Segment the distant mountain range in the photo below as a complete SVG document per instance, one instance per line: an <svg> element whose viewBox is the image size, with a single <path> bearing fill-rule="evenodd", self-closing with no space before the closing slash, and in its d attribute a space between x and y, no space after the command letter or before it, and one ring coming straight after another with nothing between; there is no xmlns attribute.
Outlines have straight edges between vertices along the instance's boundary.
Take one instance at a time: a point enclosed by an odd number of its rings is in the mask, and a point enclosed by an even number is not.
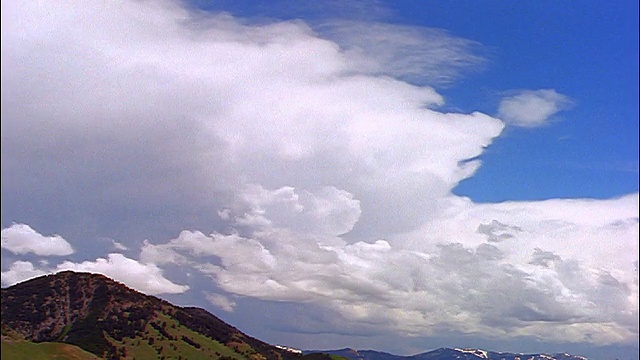
<svg viewBox="0 0 640 360"><path fill-rule="evenodd" d="M203 309L192 307L178 307L156 297L145 295L102 275L66 271L29 280L1 290L2 359L111 359L157 359L288 360L492 360L586 360L581 357L564 354L520 354L502 353L473 349L452 349L444 348L412 356L398 356L382 352L347 349L327 351L301 351L281 346L271 345L247 335Z"/></svg>
<svg viewBox="0 0 640 360"><path fill-rule="evenodd" d="M323 353L340 356L352 360L479 360L483 359L490 360L588 360L580 356L574 356L566 353L558 354L522 354L488 351L477 349L472 349L442 348L431 351L409 356L400 356L387 353L369 350L357 350L347 348L336 350L305 351L304 354L319 353Z"/></svg>

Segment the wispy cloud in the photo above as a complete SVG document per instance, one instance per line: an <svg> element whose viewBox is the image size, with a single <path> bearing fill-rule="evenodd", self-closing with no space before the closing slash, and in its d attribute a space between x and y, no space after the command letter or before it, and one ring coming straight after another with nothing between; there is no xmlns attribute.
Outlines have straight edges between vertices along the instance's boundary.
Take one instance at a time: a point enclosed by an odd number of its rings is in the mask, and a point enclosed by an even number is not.
<svg viewBox="0 0 640 360"><path fill-rule="evenodd" d="M224 295L213 293L206 294L206 299L212 304L220 308L225 311L229 312L233 311L236 305L235 301L234 301Z"/></svg>
<svg viewBox="0 0 640 360"><path fill-rule="evenodd" d="M477 70L484 64L484 58L480 55L481 45L472 41L454 36L443 30L367 21L361 22L350 20L335 20L325 22L316 28L321 34L340 45L350 59L351 68L349 70L356 73L363 72L390 76L414 83L433 85L445 85L452 82L468 71Z"/></svg>

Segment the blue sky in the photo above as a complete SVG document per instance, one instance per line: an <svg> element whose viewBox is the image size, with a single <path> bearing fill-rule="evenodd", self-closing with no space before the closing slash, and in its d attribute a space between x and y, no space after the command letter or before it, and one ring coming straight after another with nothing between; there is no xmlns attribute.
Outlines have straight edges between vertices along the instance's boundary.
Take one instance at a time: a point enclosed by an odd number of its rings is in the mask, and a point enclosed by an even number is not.
<svg viewBox="0 0 640 360"><path fill-rule="evenodd" d="M326 1L312 5L296 2L120 2L105 3L2 3L2 286L60 270L101 272L146 293L158 295L180 305L202 306L249 334L269 342L309 349L350 347L410 354L440 347L477 347L498 351L574 353L596 359L638 359L638 4L594 2L417 1L391 2Z"/></svg>
<svg viewBox="0 0 640 360"><path fill-rule="evenodd" d="M539 199L555 197L587 197L604 198L637 191L638 117L638 3L628 2L604 3L595 1L573 2L544 1L525 3L495 2L455 2L461 7L434 14L432 26L443 27L495 49L488 70L470 81L486 94L484 100L503 89L515 89L523 87L552 88L571 97L575 103L574 107L559 115L559 119L547 128L521 132L515 131L492 144L492 149L483 155L484 167L457 190L485 202L513 199ZM472 106L491 112L490 105L475 102ZM484 97L465 94L464 98L477 100ZM491 190L497 182L505 185L499 190Z"/></svg>

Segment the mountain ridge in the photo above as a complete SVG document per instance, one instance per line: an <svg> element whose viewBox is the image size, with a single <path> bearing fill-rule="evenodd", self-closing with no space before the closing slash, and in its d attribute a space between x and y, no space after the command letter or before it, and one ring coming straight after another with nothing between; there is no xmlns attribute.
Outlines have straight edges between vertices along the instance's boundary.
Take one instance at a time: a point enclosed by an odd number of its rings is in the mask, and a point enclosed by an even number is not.
<svg viewBox="0 0 640 360"><path fill-rule="evenodd" d="M272 345L247 335L202 308L176 306L163 299L141 293L124 284L99 274L64 271L35 278L1 289L3 344L5 343L5 333L16 333L26 341L38 343L52 342L74 345L101 358L110 359L196 359L207 358L229 360L346 360L586 360L585 357L562 354L537 354L505 353L475 349L442 348L410 356L401 356L374 350L357 350L350 348L334 350L316 350L302 351L284 346Z"/></svg>
<svg viewBox="0 0 640 360"><path fill-rule="evenodd" d="M491 351L487 350L471 348L444 348L444 347L429 351L407 356L397 355L379 351L371 350L358 350L350 348L346 348L333 350L310 350L304 351L305 354L320 353L325 353L344 357L350 360L448 360L452 359L463 360L478 360L482 359L491 360L589 360L585 357L567 354L568 353L554 353L550 354L540 353L533 353L529 354Z"/></svg>

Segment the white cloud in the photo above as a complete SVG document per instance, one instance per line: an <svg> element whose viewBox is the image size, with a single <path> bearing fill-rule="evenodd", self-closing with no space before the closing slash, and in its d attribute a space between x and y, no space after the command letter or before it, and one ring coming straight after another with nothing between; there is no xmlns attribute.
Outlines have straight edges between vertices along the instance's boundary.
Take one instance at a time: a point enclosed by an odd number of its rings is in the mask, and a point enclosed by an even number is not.
<svg viewBox="0 0 640 360"><path fill-rule="evenodd" d="M207 300L212 304L220 308L225 311L230 312L234 311L236 305L235 301L234 301L223 295L214 293L207 293L206 296Z"/></svg>
<svg viewBox="0 0 640 360"><path fill-rule="evenodd" d="M28 280L49 273L48 271L42 270L34 267L32 263L28 261L14 261L10 266L8 270L1 273L2 285L5 286L10 286L20 282Z"/></svg>
<svg viewBox="0 0 640 360"><path fill-rule="evenodd" d="M550 117L561 111L569 108L572 104L571 99L565 95L560 94L552 89L545 89L541 90L530 90L520 91L518 94L504 98L500 103L497 116L510 125L521 127L535 127L542 126L548 123Z"/></svg>
<svg viewBox="0 0 640 360"><path fill-rule="evenodd" d="M152 264L144 264L117 253L110 253L106 259L100 257L94 261L85 261L81 263L75 263L68 261L63 262L56 267L56 271L69 270L80 272L88 272L102 274L121 282L136 290L147 294L154 295L166 293L171 294L181 293L188 290L189 286L179 285L174 283L164 277L160 268Z"/></svg>
<svg viewBox="0 0 640 360"><path fill-rule="evenodd" d="M600 344L631 343L638 332L638 273L632 268L638 261L638 222L637 218L638 194L611 200L557 200L542 202L517 202L480 205L452 197L447 210L456 215L435 218L414 232L391 239L348 244L331 232L321 233L298 232L287 226L279 227L267 218L252 224L256 230L245 236L184 232L166 244L146 244L142 252L142 260L180 259L177 264L190 266L211 277L221 289L233 294L271 300L311 302L334 311L350 321L359 323L366 329L372 326L414 335L433 335L442 327L462 333L482 333L486 338L502 339L516 335L533 337L548 341L591 342ZM288 202L291 211L296 211L298 203ZM211 255L219 260L209 262ZM280 202L276 196L269 201ZM297 192L288 189L289 196Z"/></svg>
<svg viewBox="0 0 640 360"><path fill-rule="evenodd" d="M25 261L16 261L11 264L9 270L2 272L2 284L8 286L39 276L66 270L101 274L123 283L136 290L150 295L183 293L188 290L189 286L177 285L164 277L160 268L152 264L144 264L117 253L112 253L105 259L100 257L94 261L86 261L79 263L65 261L59 264L54 268L35 268L31 262Z"/></svg>
<svg viewBox="0 0 640 360"><path fill-rule="evenodd" d="M267 226L285 227L299 232L310 233L332 234L337 236L351 231L361 215L360 203L349 192L331 187L325 187L318 189L314 192L304 190L298 191L291 187L284 187L274 190L265 189L259 185L249 185L239 194L239 198L234 205L234 211L237 215L234 219L236 225L252 227Z"/></svg>
<svg viewBox="0 0 640 360"><path fill-rule="evenodd" d="M124 245L121 243L114 240L112 240L112 242L114 249L122 251L127 250L129 249Z"/></svg>
<svg viewBox="0 0 640 360"><path fill-rule="evenodd" d="M58 235L48 236L44 236L37 232L27 225L23 224L14 224L9 227L1 230L1 240L2 248L10 251L15 254L22 254L33 253L40 256L62 256L74 253L72 246L63 238Z"/></svg>

